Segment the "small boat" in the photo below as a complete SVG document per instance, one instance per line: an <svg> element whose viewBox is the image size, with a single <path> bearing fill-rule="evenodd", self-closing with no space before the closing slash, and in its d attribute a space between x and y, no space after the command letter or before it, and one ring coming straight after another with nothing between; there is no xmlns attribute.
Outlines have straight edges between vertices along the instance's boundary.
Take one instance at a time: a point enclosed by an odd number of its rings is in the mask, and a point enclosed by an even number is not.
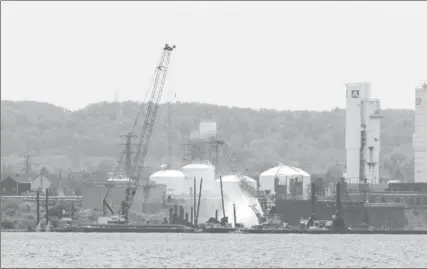
<svg viewBox="0 0 427 269"><path fill-rule="evenodd" d="M223 217L220 222L215 219L216 218L211 217L208 221L199 225L198 230L199 233L229 233L234 232L238 229L234 227L233 228L229 222L228 224L228 217Z"/></svg>
<svg viewBox="0 0 427 269"><path fill-rule="evenodd" d="M267 216L264 218L264 222L258 225L255 225L250 228L245 230L246 233L282 233L297 230L286 223L283 222L278 215L273 215L271 216Z"/></svg>

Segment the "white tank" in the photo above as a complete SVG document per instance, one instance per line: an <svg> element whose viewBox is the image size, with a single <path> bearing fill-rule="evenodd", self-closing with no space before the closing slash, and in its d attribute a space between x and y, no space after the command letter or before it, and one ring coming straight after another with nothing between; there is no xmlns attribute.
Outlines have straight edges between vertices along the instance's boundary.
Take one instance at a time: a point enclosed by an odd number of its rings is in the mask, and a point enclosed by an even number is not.
<svg viewBox="0 0 427 269"><path fill-rule="evenodd" d="M233 174L229 175L226 175L221 177L223 184L234 183L239 183L240 181L239 177L237 175ZM244 180L247 182L255 189L257 188L257 181L254 179L243 175ZM219 184L220 179L218 178L216 180Z"/></svg>
<svg viewBox="0 0 427 269"><path fill-rule="evenodd" d="M259 179L260 188L263 190L267 190L274 191L274 181L277 176L279 180L279 184L283 185L287 185L287 190L289 194L290 191L290 184L296 180L303 183L303 189L302 198L308 198L308 191L310 187L310 175L306 172L299 168L298 168L281 164L277 166L269 169L260 174Z"/></svg>
<svg viewBox="0 0 427 269"><path fill-rule="evenodd" d="M415 132L413 138L414 159L415 178L415 182L427 182L427 85L425 84L421 87L416 89L415 110Z"/></svg>
<svg viewBox="0 0 427 269"><path fill-rule="evenodd" d="M369 100L367 101L363 101L364 114L364 118L363 120L366 126L366 145L364 149L365 165L365 174L367 179L370 184L379 184L379 163L380 141L380 123L382 117L380 113L380 100Z"/></svg>
<svg viewBox="0 0 427 269"><path fill-rule="evenodd" d="M199 124L199 131L200 137L205 138L212 137L216 136L217 130L217 126L216 122L207 120L203 121Z"/></svg>
<svg viewBox="0 0 427 269"><path fill-rule="evenodd" d="M203 178L203 181L211 181L211 182L215 180L215 168L211 163L207 162L205 163L193 163L186 165L181 168L182 172L186 174L190 180L194 179L195 176L197 183L199 183L201 178Z"/></svg>
<svg viewBox="0 0 427 269"><path fill-rule="evenodd" d="M353 84L346 84L346 148L347 176L350 181L355 180L359 178L360 148L361 135L362 115L362 105L361 101L362 99L363 85L359 83Z"/></svg>
<svg viewBox="0 0 427 269"><path fill-rule="evenodd" d="M196 178L196 182L197 186L196 187L198 193L201 178L203 178L203 183L202 190L206 191L211 189L213 184L215 184L215 166L213 166L210 162L207 162L203 163L193 163L186 165L181 168L182 172L186 174L188 177L188 184L190 185L187 187L193 189L194 183L194 178Z"/></svg>
<svg viewBox="0 0 427 269"><path fill-rule="evenodd" d="M157 184L166 185L166 189L168 194L179 195L185 194L189 194L189 191L187 181L187 177L182 171L178 170L160 170L150 175L150 181L154 181Z"/></svg>

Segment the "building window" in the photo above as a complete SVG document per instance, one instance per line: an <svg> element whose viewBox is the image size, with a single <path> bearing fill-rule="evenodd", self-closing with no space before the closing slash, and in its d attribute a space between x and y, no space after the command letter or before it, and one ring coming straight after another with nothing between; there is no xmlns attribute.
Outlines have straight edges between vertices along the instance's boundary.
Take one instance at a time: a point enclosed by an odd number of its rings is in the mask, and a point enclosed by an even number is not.
<svg viewBox="0 0 427 269"><path fill-rule="evenodd" d="M8 189L4 188L2 189L5 194L7 191L7 190Z"/></svg>
<svg viewBox="0 0 427 269"><path fill-rule="evenodd" d="M16 192L16 188L12 188L12 192Z"/></svg>

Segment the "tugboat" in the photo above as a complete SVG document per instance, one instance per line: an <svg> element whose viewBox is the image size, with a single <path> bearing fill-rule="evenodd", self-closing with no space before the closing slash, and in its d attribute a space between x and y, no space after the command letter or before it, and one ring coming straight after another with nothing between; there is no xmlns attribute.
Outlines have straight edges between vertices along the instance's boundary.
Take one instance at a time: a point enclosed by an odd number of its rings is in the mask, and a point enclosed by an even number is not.
<svg viewBox="0 0 427 269"><path fill-rule="evenodd" d="M200 224L198 228L199 228L198 232L207 233L228 233L235 232L237 229L237 224L235 225L236 227L232 227L231 223L228 222L228 217L226 216L222 217L220 221L218 221L218 210L216 210L215 213L215 217L211 217L207 222Z"/></svg>
<svg viewBox="0 0 427 269"><path fill-rule="evenodd" d="M297 230L292 227L286 223L283 222L278 214L277 214L275 206L272 206L271 208L265 216L263 216L258 212L257 211L256 215L260 224L252 226L251 228L246 230L247 233L281 233L283 232Z"/></svg>

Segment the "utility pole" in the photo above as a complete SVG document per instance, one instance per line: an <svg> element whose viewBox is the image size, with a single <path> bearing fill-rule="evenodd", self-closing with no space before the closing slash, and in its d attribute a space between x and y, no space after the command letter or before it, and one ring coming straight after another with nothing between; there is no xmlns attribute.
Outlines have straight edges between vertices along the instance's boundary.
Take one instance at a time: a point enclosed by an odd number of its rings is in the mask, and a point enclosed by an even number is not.
<svg viewBox="0 0 427 269"><path fill-rule="evenodd" d="M29 175L31 172L31 167L32 163L31 161L31 157L35 155L30 154L27 152L20 156L23 157L24 161L24 166L23 168L25 172L25 174Z"/></svg>
<svg viewBox="0 0 427 269"><path fill-rule="evenodd" d="M132 157L132 153L134 153L132 150L132 140L137 137L136 135L131 132L130 132L126 134L119 137L123 140L125 140L125 143L119 145L124 145L125 147L125 160L124 169L126 179L131 177L132 163L131 159Z"/></svg>

